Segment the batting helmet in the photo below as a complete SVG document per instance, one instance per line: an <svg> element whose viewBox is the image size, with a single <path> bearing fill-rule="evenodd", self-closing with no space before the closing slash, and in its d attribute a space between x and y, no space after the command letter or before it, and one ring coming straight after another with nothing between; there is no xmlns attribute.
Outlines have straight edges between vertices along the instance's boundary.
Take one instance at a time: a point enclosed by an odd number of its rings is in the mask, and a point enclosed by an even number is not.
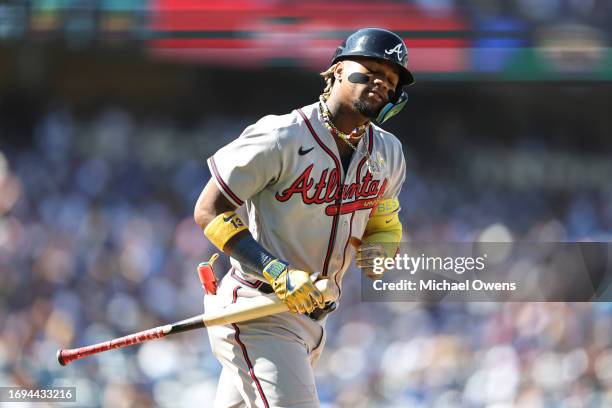
<svg viewBox="0 0 612 408"><path fill-rule="evenodd" d="M332 59L332 65L341 60L353 57L366 57L389 62L398 67L399 75L399 79L398 86L388 104L382 108L377 118L377 122L382 123L399 112L405 105L407 101L407 95L402 87L414 83L414 77L407 67L407 48L401 37L394 33L388 30L380 28L363 28L350 35L336 50Z"/></svg>

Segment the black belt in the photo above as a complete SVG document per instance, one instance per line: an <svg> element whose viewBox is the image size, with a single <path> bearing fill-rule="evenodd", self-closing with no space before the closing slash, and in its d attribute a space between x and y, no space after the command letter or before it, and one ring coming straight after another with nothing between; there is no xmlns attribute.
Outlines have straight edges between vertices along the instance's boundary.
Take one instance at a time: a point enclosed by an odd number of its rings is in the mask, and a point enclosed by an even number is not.
<svg viewBox="0 0 612 408"><path fill-rule="evenodd" d="M337 306L336 302L327 302L324 308L317 308L311 312L306 314L304 314L314 321L318 321L322 319L328 314L334 311ZM271 286L267 283L262 283L258 288L259 291L263 293L268 294L275 293Z"/></svg>
<svg viewBox="0 0 612 408"><path fill-rule="evenodd" d="M259 291L263 293L268 294L274 293L273 289L270 284L262 282L262 283L258 288Z"/></svg>

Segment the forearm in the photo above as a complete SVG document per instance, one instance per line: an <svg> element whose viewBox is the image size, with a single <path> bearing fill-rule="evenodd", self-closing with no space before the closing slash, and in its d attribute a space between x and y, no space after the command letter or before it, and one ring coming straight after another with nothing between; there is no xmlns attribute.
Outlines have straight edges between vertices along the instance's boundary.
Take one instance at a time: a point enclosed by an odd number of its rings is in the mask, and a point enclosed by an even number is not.
<svg viewBox="0 0 612 408"><path fill-rule="evenodd" d="M309 313L318 308L325 308L325 302L323 296L314 285L309 272L290 268L287 263L278 259L264 249L260 244L256 242L239 216L233 211L227 211L214 218L204 229L204 233L216 247L240 262L245 269L268 282L276 294L288 307L292 313Z"/></svg>
<svg viewBox="0 0 612 408"><path fill-rule="evenodd" d="M217 216L208 224L204 230L204 234L215 246L241 263L244 271L253 275L258 278L263 278L269 282L276 279L289 265L285 262L280 260L266 250L258 243L253 238L245 224L234 211L227 211Z"/></svg>
<svg viewBox="0 0 612 408"><path fill-rule="evenodd" d="M224 252L229 255L240 263L244 272L257 279L261 280L265 280L263 273L264 268L278 258L266 250L256 241L248 230L241 232L234 237L225 245Z"/></svg>
<svg viewBox="0 0 612 408"><path fill-rule="evenodd" d="M205 235L215 246L228 255L240 262L243 271L258 279L265 279L263 271L271 262L277 260L275 256L266 251L252 236L244 223L235 212L236 207L225 198L212 179L207 184L200 195L194 209L194 220L203 230ZM287 263L281 261L283 265Z"/></svg>

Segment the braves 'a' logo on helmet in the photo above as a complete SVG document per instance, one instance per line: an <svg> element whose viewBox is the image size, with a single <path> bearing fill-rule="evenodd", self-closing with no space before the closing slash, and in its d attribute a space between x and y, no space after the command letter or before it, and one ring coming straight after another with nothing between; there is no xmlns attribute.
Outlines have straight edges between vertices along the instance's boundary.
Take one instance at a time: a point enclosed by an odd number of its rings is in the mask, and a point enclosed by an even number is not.
<svg viewBox="0 0 612 408"><path fill-rule="evenodd" d="M402 55L404 52L403 45L402 43L398 43L394 48L388 49L385 50L385 54L390 55L396 52L398 61L401 61L402 59Z"/></svg>

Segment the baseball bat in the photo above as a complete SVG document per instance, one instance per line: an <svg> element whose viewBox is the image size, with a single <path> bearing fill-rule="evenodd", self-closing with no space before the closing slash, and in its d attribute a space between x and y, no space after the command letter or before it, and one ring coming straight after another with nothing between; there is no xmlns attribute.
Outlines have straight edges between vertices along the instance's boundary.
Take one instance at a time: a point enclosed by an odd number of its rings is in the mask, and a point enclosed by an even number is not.
<svg viewBox="0 0 612 408"><path fill-rule="evenodd" d="M114 349L133 345L178 333L218 325L222 325L241 322L288 311L287 306L274 294L250 298L246 298L239 303L229 305L215 313L206 313L173 323L160 326L99 343L78 348L68 349L58 349L57 354L57 359L60 365L64 366L73 361L95 354ZM336 286L327 279L316 281L315 286L322 294L325 302L335 301L338 295Z"/></svg>

